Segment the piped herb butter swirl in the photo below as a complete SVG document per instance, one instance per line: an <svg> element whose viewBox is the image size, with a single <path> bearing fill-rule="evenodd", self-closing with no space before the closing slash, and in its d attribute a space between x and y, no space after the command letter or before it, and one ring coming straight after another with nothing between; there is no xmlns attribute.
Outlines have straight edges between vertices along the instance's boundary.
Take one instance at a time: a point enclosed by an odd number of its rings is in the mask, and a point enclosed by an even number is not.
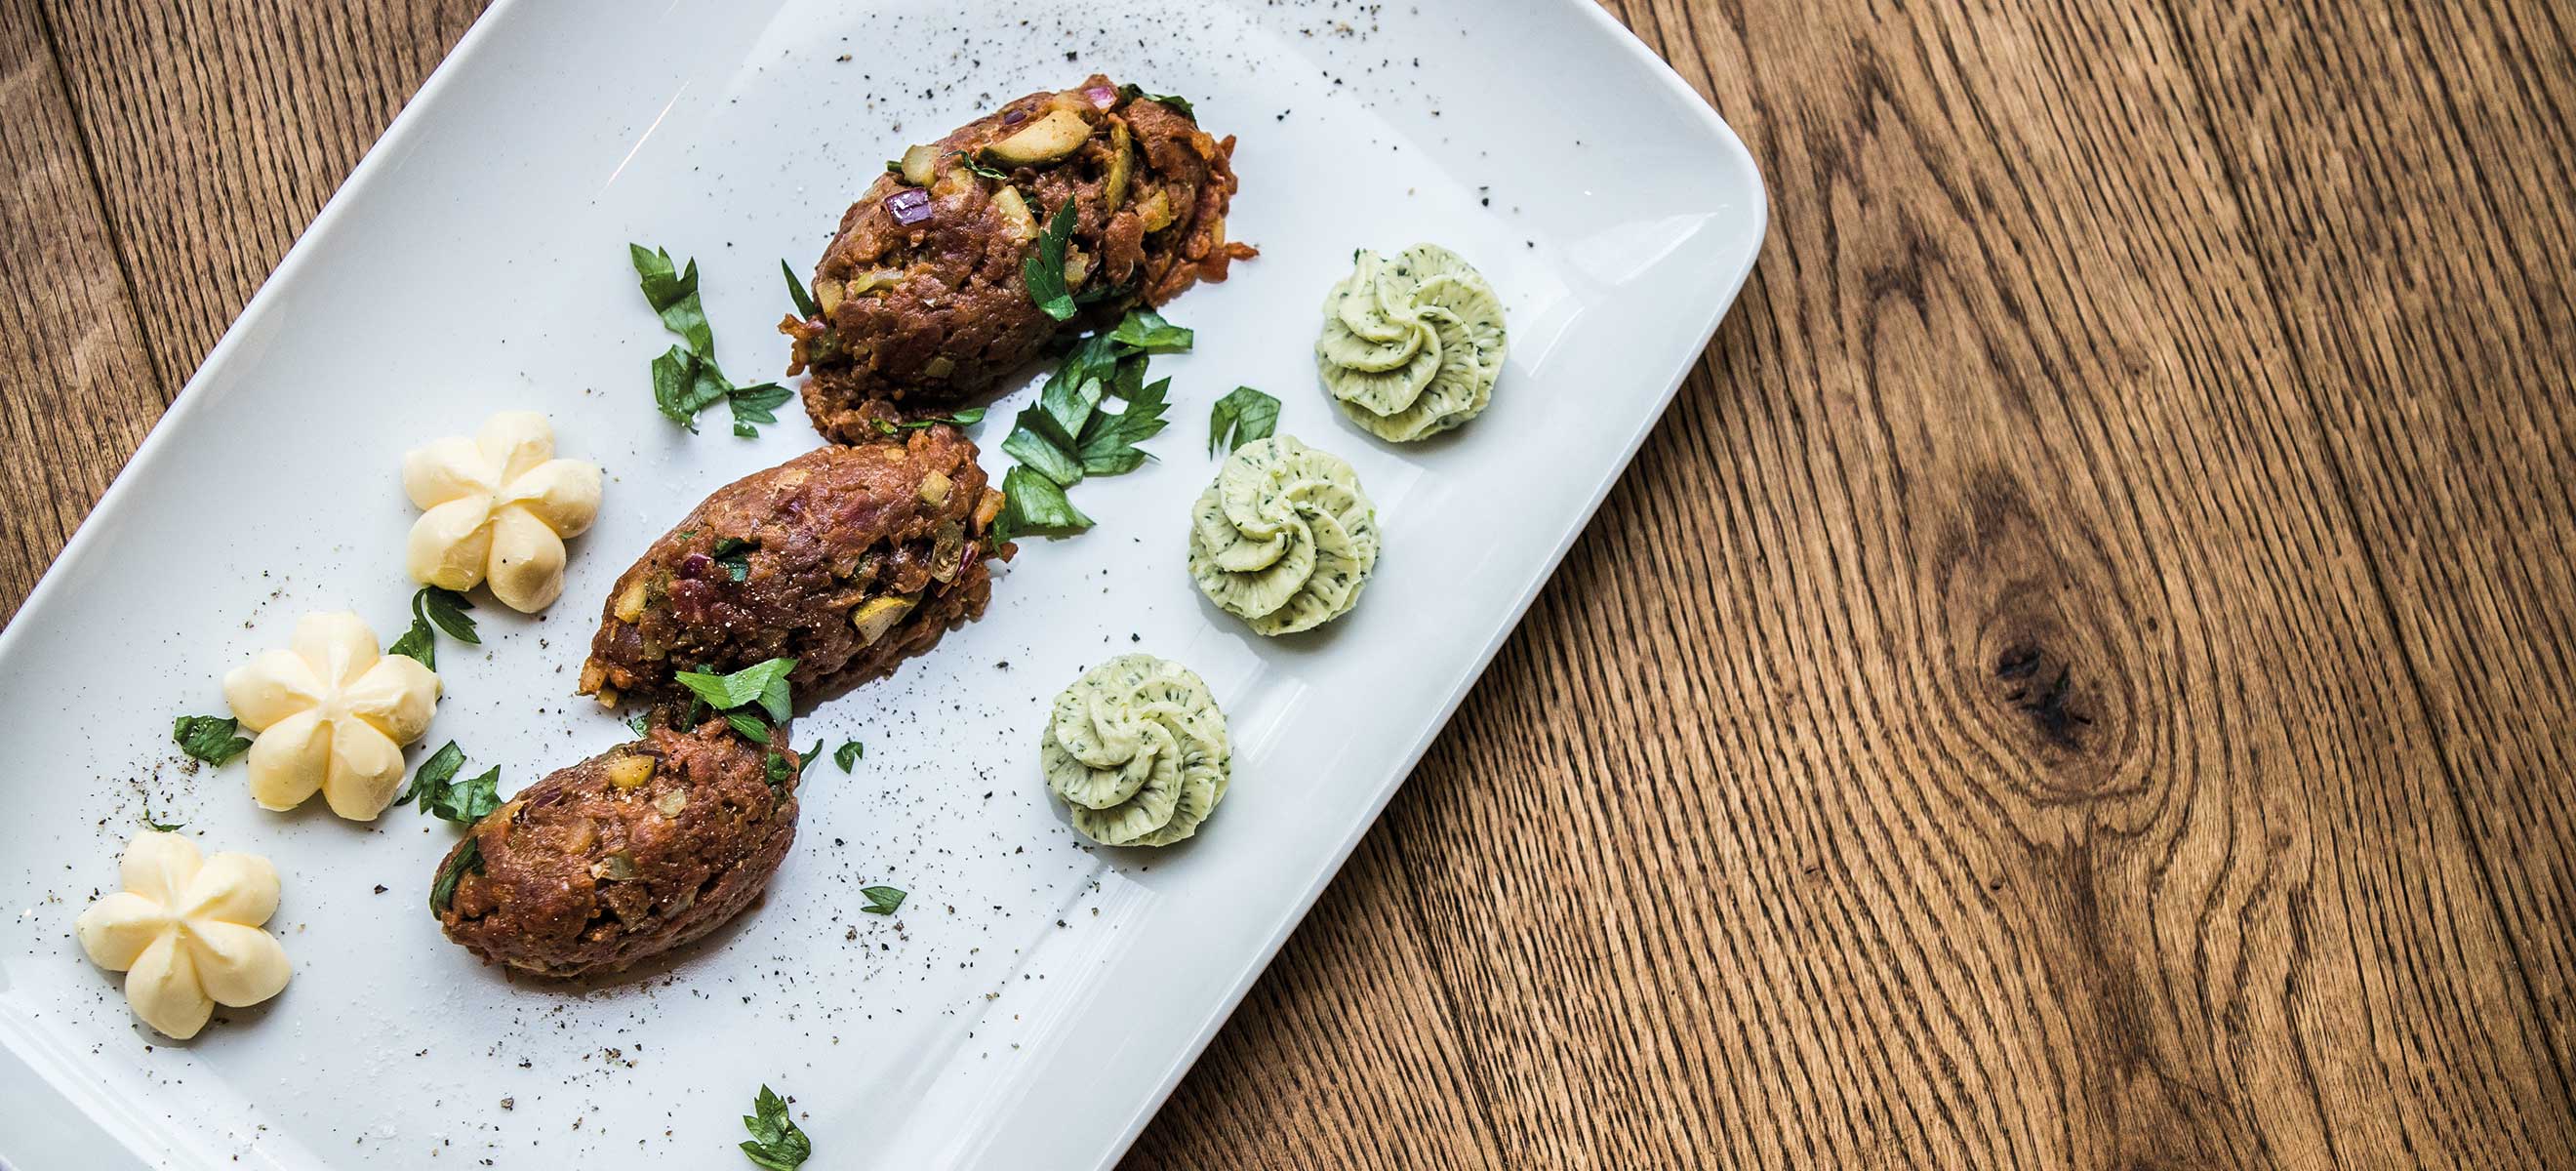
<svg viewBox="0 0 2576 1171"><path fill-rule="evenodd" d="M1351 610L1376 562L1380 541L1373 506L1362 491L1355 470L1342 458L1309 448L1291 436L1275 436L1238 447L1196 503L1189 545L1188 567L1204 594L1221 608L1244 619L1256 632L1272 636L1308 630Z"/></svg>
<svg viewBox="0 0 2576 1171"><path fill-rule="evenodd" d="M1118 656L1086 673L1057 697L1041 742L1041 767L1050 789L1069 804L1074 827L1100 843L1115 846L1163 846L1191 837L1225 795L1230 775L1230 751L1225 718L1203 681L1186 667L1147 654Z"/></svg>
<svg viewBox="0 0 2576 1171"><path fill-rule="evenodd" d="M1353 422L1385 439L1412 441L1461 425L1484 410L1503 366L1507 345L1502 305L1487 281L1460 256L1436 245L1418 244L1389 259L1363 249L1355 254L1355 270L1332 289L1324 304L1324 325L1316 346L1319 371L1326 388Z"/></svg>

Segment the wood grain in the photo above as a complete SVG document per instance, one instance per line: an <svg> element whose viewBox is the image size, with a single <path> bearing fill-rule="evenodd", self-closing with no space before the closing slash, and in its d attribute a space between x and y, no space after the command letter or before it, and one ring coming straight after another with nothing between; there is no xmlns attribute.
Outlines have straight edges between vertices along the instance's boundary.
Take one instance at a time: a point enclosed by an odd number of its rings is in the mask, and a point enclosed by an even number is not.
<svg viewBox="0 0 2576 1171"><path fill-rule="evenodd" d="M0 208L0 338L0 373L8 390L0 396L0 489L8 503L0 512L0 621L14 611L170 400L169 388L144 354L144 330L102 209L96 176L42 18L31 0L0 0L0 166L6 167L7 195Z"/></svg>
<svg viewBox="0 0 2576 1171"><path fill-rule="evenodd" d="M2576 574L2567 539L2576 531L2576 299L2565 262L2576 250L2576 47L2563 6L2426 5L2393 12L2368 36L2317 45L2307 31L2330 18L2312 5L2228 7L2182 24L2181 51L2214 80L2210 124L2234 156L2229 181L2249 221L2357 523L2371 535L2371 569L2405 649L2407 681L2426 707L2446 779L2472 832L2498 916L2514 943L2562 1086L2576 1069L2576 819L2567 778L2576 774ZM2342 406L2358 394L2372 409Z"/></svg>
<svg viewBox="0 0 2576 1171"><path fill-rule="evenodd" d="M219 0L127 5L45 0L61 71L74 96L108 222L148 310L147 348L164 384L176 391L395 113L481 10L471 0L304 4Z"/></svg>
<svg viewBox="0 0 2576 1171"><path fill-rule="evenodd" d="M1766 167L1775 229L1755 278L1667 420L1422 768L1133 1152L1130 1167L2576 1167L2576 861L2576 672L2576 324L2564 264L2576 251L2576 72L2565 16L2544 0L2353 7L2323 4L1618 0L1609 6L1731 119ZM0 223L6 270L0 596L11 609L153 416L474 11L472 5L376 0L312 10L198 0L128 6L0 0L1 144L14 186Z"/></svg>

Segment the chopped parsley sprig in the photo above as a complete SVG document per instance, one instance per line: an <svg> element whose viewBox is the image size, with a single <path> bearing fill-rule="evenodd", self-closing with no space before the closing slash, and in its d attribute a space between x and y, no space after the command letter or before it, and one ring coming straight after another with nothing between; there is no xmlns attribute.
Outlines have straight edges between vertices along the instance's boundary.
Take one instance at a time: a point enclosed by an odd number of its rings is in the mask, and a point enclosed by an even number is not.
<svg viewBox="0 0 2576 1171"><path fill-rule="evenodd" d="M1228 454L1246 444L1270 437L1274 432L1280 408L1279 399L1247 386L1240 386L1213 405L1210 418L1210 451L1212 455Z"/></svg>
<svg viewBox="0 0 2576 1171"><path fill-rule="evenodd" d="M394 804L406 804L418 799L420 809L449 822L470 826L496 810L501 803L496 790L500 772L498 765L461 782L454 779L466 759L458 743L450 741L424 760Z"/></svg>
<svg viewBox="0 0 2576 1171"><path fill-rule="evenodd" d="M982 407L969 407L945 416L934 415L910 420L899 421L877 420L876 425L882 434L892 436L906 430L920 430L940 424L962 427L978 423L986 417L987 409Z"/></svg>
<svg viewBox="0 0 2576 1171"><path fill-rule="evenodd" d="M1160 95L1144 92L1139 85L1131 83L1120 87L1119 95L1128 100L1150 100L1167 106L1195 122L1195 108L1190 101L1177 95Z"/></svg>
<svg viewBox="0 0 2576 1171"><path fill-rule="evenodd" d="M797 753L797 761L792 766L787 756L773 748L766 753L764 761L765 777L774 794L782 790L791 778L801 778L821 756L823 743L818 740L815 744ZM736 731L742 731L742 724L736 723Z"/></svg>
<svg viewBox="0 0 2576 1171"><path fill-rule="evenodd" d="M469 834L462 843L443 863L433 882L429 902L433 915L443 915L451 904L455 889L462 876L469 870L476 873L485 872L478 839Z"/></svg>
<svg viewBox="0 0 2576 1171"><path fill-rule="evenodd" d="M784 721L789 718L791 697L788 676L797 664L797 659L773 658L729 674L716 674L704 671L680 671L674 678L710 707L721 712L757 704L775 720Z"/></svg>
<svg viewBox="0 0 2576 1171"><path fill-rule="evenodd" d="M413 621L408 631L387 648L389 654L411 657L432 670L436 669L434 627L459 642L479 646L476 621L467 615L474 607L463 593L428 585L416 592L411 603Z"/></svg>
<svg viewBox="0 0 2576 1171"><path fill-rule="evenodd" d="M211 765L220 766L239 756L252 746L252 740L237 735L239 724L236 718L198 715L185 715L174 718L173 739L189 757Z"/></svg>
<svg viewBox="0 0 2576 1171"><path fill-rule="evenodd" d="M469 829L462 843L442 862L431 887L429 905L433 915L444 915L451 903L456 886L468 869L479 874L485 869L479 843L470 828L501 806L497 791L500 769L496 766L461 782L454 779L465 761L461 747L451 740L422 762L394 804L417 802L423 811Z"/></svg>
<svg viewBox="0 0 2576 1171"><path fill-rule="evenodd" d="M630 259L637 273L641 291L668 330L683 340L650 363L656 407L668 418L695 434L697 414L721 401L729 405L734 435L744 438L757 437L757 424L776 422L775 409L791 399L793 392L772 382L736 387L715 363L713 336L700 299L698 269L693 259L678 267L666 250L630 244ZM792 298L801 309L810 309L811 299L787 269Z"/></svg>
<svg viewBox="0 0 2576 1171"><path fill-rule="evenodd" d="M677 271L667 250L657 249L647 252L641 245L630 244L630 259L637 272L642 292L667 329L683 338L689 351L701 355L713 354L712 328L706 320L699 292L699 274L693 258L687 263L684 271Z"/></svg>
<svg viewBox="0 0 2576 1171"><path fill-rule="evenodd" d="M788 678L798 660L783 657L770 659L727 675L703 671L676 671L674 678L692 693L694 700L688 723L694 725L699 718L697 709L702 707L722 715L737 733L755 744L768 745L771 722L784 723L791 717L792 699Z"/></svg>
<svg viewBox="0 0 2576 1171"><path fill-rule="evenodd" d="M796 316L801 320L814 318L820 314L819 307L787 261L781 258L780 266L787 285Z"/></svg>
<svg viewBox="0 0 2576 1171"><path fill-rule="evenodd" d="M756 1095L754 1114L742 1117L742 1123L753 1139L741 1143L740 1148L753 1163L770 1171L796 1171L811 1155L811 1142L791 1118L785 1100L763 1084Z"/></svg>
<svg viewBox="0 0 2576 1171"><path fill-rule="evenodd" d="M1077 312L1077 303L1067 286L1064 270L1067 248L1077 217L1073 199L1067 198L1050 220L1038 238L1035 252L1023 261L1024 282L1034 302L1055 321L1069 320Z"/></svg>
<svg viewBox="0 0 2576 1171"><path fill-rule="evenodd" d="M755 386L736 388L727 393L727 401L732 414L734 435L744 438L753 438L758 434L755 424L773 424L778 421L774 411L794 397L794 392L788 388L774 383L764 383Z"/></svg>
<svg viewBox="0 0 2576 1171"><path fill-rule="evenodd" d="M1065 490L1088 477L1123 474L1152 458L1140 445L1167 427L1169 380L1144 381L1150 355L1188 352L1194 343L1193 331L1172 324L1151 309L1130 310L1113 328L1088 335L1075 344L1041 389L1038 401L1020 412L1001 447L1019 463L1004 476L1005 506L994 526L997 541L1019 534L1072 535L1095 523L1070 502ZM1112 398L1124 403L1120 409L1108 409Z"/></svg>
<svg viewBox="0 0 2576 1171"><path fill-rule="evenodd" d="M1110 333L1110 338L1127 352L1146 354L1186 353L1193 348L1195 331L1173 325L1153 310L1140 308L1129 312Z"/></svg>
<svg viewBox="0 0 2576 1171"><path fill-rule="evenodd" d="M1053 536L1070 536L1086 530L1096 522L1072 505L1061 487L1043 475L1024 466L1008 469L1002 487L1006 503L991 527L994 540L1000 541L1031 533Z"/></svg>
<svg viewBox="0 0 2576 1171"><path fill-rule="evenodd" d="M1076 452L1085 476L1117 475L1135 469L1148 458L1148 454L1135 445L1161 432L1169 424L1161 417L1167 406L1169 379L1160 379L1141 388L1119 412L1094 411L1078 435Z"/></svg>

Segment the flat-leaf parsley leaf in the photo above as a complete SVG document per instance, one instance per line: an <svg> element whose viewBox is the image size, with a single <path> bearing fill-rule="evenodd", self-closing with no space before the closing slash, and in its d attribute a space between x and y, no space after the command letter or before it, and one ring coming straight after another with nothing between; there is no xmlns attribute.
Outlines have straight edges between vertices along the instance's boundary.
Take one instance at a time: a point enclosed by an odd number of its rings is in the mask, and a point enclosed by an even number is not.
<svg viewBox="0 0 2576 1171"><path fill-rule="evenodd" d="M740 1148L753 1163L770 1171L796 1171L811 1155L811 1142L789 1115L786 1102L764 1084L760 1088L755 1100L755 1114L741 1118L744 1127L754 1137L741 1143Z"/></svg>
<svg viewBox="0 0 2576 1171"><path fill-rule="evenodd" d="M860 908L861 912L882 915L891 915L899 909L907 897L907 891L889 886L871 886L862 888L860 893L870 900L870 905Z"/></svg>
<svg viewBox="0 0 2576 1171"><path fill-rule="evenodd" d="M854 740L845 742L833 754L835 761L843 772L848 773L852 772L855 764L863 755L865 746L860 742Z"/></svg>
<svg viewBox="0 0 2576 1171"><path fill-rule="evenodd" d="M411 603L413 620L408 631L387 648L388 653L409 657L434 670L436 666L433 628L460 642L479 646L479 635L475 621L466 613L475 608L463 593L429 585L416 592Z"/></svg>
<svg viewBox="0 0 2576 1171"><path fill-rule="evenodd" d="M1055 321L1069 320L1076 313L1076 304L1067 287L1064 270L1066 249L1077 218L1073 200L1068 198L1050 220L1038 239L1035 253L1024 260L1023 270L1024 282L1034 302Z"/></svg>
<svg viewBox="0 0 2576 1171"><path fill-rule="evenodd" d="M754 438L759 433L753 424L775 424L777 420L774 410L793 398L794 391L774 383L765 383L731 390L726 397L733 416L733 432L737 437Z"/></svg>
<svg viewBox="0 0 2576 1171"><path fill-rule="evenodd" d="M1088 334L1073 345L1041 389L1036 403L1020 411L1002 448L1019 462L1004 478L1005 508L992 530L996 542L1024 532L1066 536L1090 528L1092 521L1072 506L1064 490L1088 477L1120 474L1135 469L1152 456L1136 446L1167 427L1169 380L1143 381L1150 354L1186 352L1195 344L1192 331L1172 324L1152 310L1132 310L1112 329ZM1103 409L1112 398L1124 401L1124 410Z"/></svg>
<svg viewBox="0 0 2576 1171"><path fill-rule="evenodd" d="M1146 386L1128 400L1125 409L1119 412L1095 411L1081 433L1078 453L1084 470L1088 475L1114 475L1133 470L1150 456L1134 446L1160 432L1168 425L1163 417L1169 380L1164 378Z"/></svg>
<svg viewBox="0 0 2576 1171"><path fill-rule="evenodd" d="M780 266L786 281L793 306L799 319L810 319L819 315L819 308L803 283L786 260L781 258ZM900 164L890 164L898 169Z"/></svg>
<svg viewBox="0 0 2576 1171"><path fill-rule="evenodd" d="M690 350L702 356L713 355L712 337L698 292L698 272L693 258L682 271L675 271L674 262L665 249L648 250L630 242L630 258L637 273L642 292L667 329L687 341Z"/></svg>
<svg viewBox="0 0 2576 1171"><path fill-rule="evenodd" d="M1279 400L1253 388L1240 386L1213 405L1210 418L1210 451L1212 455L1226 454L1246 444L1270 437L1274 432L1280 408Z"/></svg>
<svg viewBox="0 0 2576 1171"><path fill-rule="evenodd" d="M450 740L417 768L405 790L396 798L395 804L407 804L418 798L421 810L448 821L469 826L498 808L501 802L497 794L498 766L458 783L453 779L465 760L459 744Z"/></svg>
<svg viewBox="0 0 2576 1171"><path fill-rule="evenodd" d="M456 886L464 873L469 869L476 873L483 873L484 867L478 839L468 835L460 846L444 863L434 879L430 895L429 905L434 914L443 915L450 906Z"/></svg>
<svg viewBox="0 0 2576 1171"><path fill-rule="evenodd" d="M1068 535L1086 530L1095 522L1072 505L1061 487L1045 476L1026 467L1016 466L1007 471L1003 486L1005 505L992 527L994 541L1008 540L1025 533Z"/></svg>
<svg viewBox="0 0 2576 1171"><path fill-rule="evenodd" d="M676 672L674 678L712 708L725 712L757 703L775 721L786 721L790 715L790 695L788 677L796 665L797 660L783 657L768 660L729 674L719 675L701 671Z"/></svg>
<svg viewBox="0 0 2576 1171"><path fill-rule="evenodd" d="M432 807L442 818L470 826L496 810L501 803L496 791L501 769L497 765L452 787L447 801Z"/></svg>
<svg viewBox="0 0 2576 1171"><path fill-rule="evenodd" d="M1001 449L1026 467L1061 487L1079 482L1086 475L1082 461L1060 444L1043 433L1054 426L1039 407L1031 406L1021 413L1018 424L1004 442Z"/></svg>
<svg viewBox="0 0 2576 1171"><path fill-rule="evenodd" d="M985 407L970 407L946 416L928 416L917 419L894 422L881 419L877 421L877 427L884 435L894 435L903 430L920 430L940 424L962 427L980 422L988 414Z"/></svg>
<svg viewBox="0 0 2576 1171"><path fill-rule="evenodd" d="M231 717L193 715L175 717L172 737L185 754L204 763L220 766L246 752L252 745L252 740L237 735L238 721Z"/></svg>
<svg viewBox="0 0 2576 1171"><path fill-rule="evenodd" d="M1108 336L1121 347L1136 352L1150 354L1180 353L1190 351L1194 343L1194 331L1170 324L1155 311L1148 309L1136 309L1127 314Z"/></svg>
<svg viewBox="0 0 2576 1171"><path fill-rule="evenodd" d="M479 646L479 636L475 621L466 614L474 608L463 593L433 586L424 589L415 595L415 604L440 631L460 642Z"/></svg>
<svg viewBox="0 0 2576 1171"><path fill-rule="evenodd" d="M696 430L695 415L725 398L730 388L713 364L677 344L653 360L650 367L655 401L658 410L668 418L692 432Z"/></svg>
<svg viewBox="0 0 2576 1171"><path fill-rule="evenodd" d="M667 329L684 340L657 357L650 364L655 404L663 415L695 434L697 414L721 401L731 406L733 434L744 439L758 436L756 424L776 422L774 410L792 397L792 391L771 383L735 388L715 362L712 334L700 298L697 268L693 259L677 270L667 251L630 243L630 256L645 297ZM814 306L808 293L782 259L792 299L805 317L814 317Z"/></svg>

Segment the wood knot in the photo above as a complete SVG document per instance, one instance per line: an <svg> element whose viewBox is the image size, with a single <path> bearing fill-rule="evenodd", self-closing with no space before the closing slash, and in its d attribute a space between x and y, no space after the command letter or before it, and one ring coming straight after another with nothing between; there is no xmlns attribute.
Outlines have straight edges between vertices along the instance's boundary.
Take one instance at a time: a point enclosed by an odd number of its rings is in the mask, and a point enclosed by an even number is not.
<svg viewBox="0 0 2576 1171"><path fill-rule="evenodd" d="M1955 623L1950 662L1961 708L2004 752L2001 779L2038 802L2091 801L2133 795L2144 782L2134 718L2137 683L2129 671L2140 650L2126 588L2101 554L2102 545L2074 515L2047 506L2047 494L2034 494L2007 468L1988 465L1969 474L1954 521L1944 528L1934 553L1942 594Z"/></svg>
<svg viewBox="0 0 2576 1171"><path fill-rule="evenodd" d="M2082 710L2074 696L2072 665L2042 646L2025 643L2011 646L1998 655L1994 668L1995 677L2004 685L2003 701L2023 715L2048 742L2072 751L2082 751L2080 733L2094 724L2093 718Z"/></svg>

